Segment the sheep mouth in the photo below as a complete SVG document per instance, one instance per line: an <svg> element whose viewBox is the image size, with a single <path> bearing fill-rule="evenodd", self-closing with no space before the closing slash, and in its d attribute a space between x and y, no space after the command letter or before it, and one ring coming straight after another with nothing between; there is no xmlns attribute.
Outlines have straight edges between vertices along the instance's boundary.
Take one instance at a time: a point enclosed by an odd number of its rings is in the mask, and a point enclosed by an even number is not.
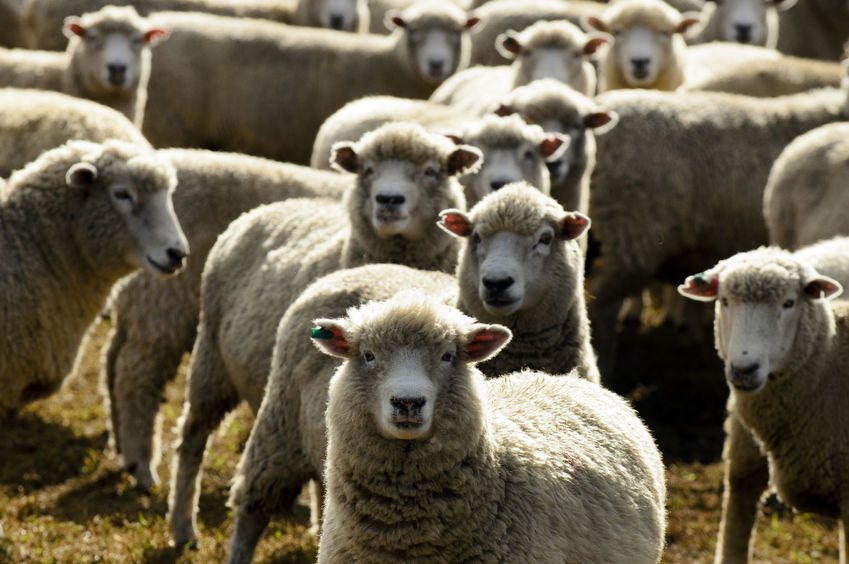
<svg viewBox="0 0 849 564"><path fill-rule="evenodd" d="M423 421L421 417L401 416L395 416L392 421L393 425L400 430L410 431L411 430L415 430L423 426Z"/></svg>
<svg viewBox="0 0 849 564"><path fill-rule="evenodd" d="M519 300L515 299L500 297L493 297L485 300L486 305L494 309L506 309L510 308L516 304Z"/></svg>
<svg viewBox="0 0 849 564"><path fill-rule="evenodd" d="M743 380L735 380L731 382L731 384L735 390L742 392L751 393L757 392L761 389L762 385L759 381Z"/></svg>
<svg viewBox="0 0 849 564"><path fill-rule="evenodd" d="M381 223L393 223L405 220L407 216L402 214L398 209L382 208L375 211L375 219Z"/></svg>
<svg viewBox="0 0 849 564"><path fill-rule="evenodd" d="M145 256L147 262L158 272L164 275L170 276L174 274L182 268L182 263L178 264L173 264L165 265L161 264L154 260L149 256Z"/></svg>

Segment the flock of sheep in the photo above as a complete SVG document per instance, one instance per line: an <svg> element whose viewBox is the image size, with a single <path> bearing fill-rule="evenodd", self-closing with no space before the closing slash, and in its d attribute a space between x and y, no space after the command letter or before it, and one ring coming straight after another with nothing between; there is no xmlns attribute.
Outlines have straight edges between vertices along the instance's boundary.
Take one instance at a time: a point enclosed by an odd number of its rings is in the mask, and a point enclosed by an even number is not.
<svg viewBox="0 0 849 564"><path fill-rule="evenodd" d="M849 306L834 300L849 283L849 242L843 193L849 158L849 76L839 62L849 31L849 8L829 0L614 0L609 4L578 0L0 0L0 324L0 418L13 419L21 406L54 393L71 372L89 327L102 314L112 325L101 359L111 445L140 489L159 483L155 421L164 387L190 351L186 396L170 479L168 522L177 548L203 542L196 523L202 464L209 436L243 399L257 416L229 493L234 519L229 562L249 562L271 517L290 514L300 490L309 484L320 562L659 562L664 549L666 487L661 456L650 432L626 401L603 387L615 364L619 320L654 291L672 321L697 334L701 326L696 301L716 301L714 339L729 387L724 488L716 562L748 562L758 501L771 488L794 509L839 518L843 548L849 534L849 449L845 446Z"/></svg>

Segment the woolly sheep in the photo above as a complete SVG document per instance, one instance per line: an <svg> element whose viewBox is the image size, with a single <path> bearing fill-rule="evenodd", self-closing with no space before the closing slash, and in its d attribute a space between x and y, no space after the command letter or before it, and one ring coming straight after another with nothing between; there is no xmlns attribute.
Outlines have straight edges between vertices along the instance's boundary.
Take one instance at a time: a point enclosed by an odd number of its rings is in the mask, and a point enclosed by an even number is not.
<svg viewBox="0 0 849 564"><path fill-rule="evenodd" d="M0 416L11 417L20 406L55 392L70 370L86 328L101 309L112 285L121 277L141 267L159 276L172 275L182 267L189 248L173 210L171 195L176 181L173 168L152 152L149 147L111 141L102 145L77 140L45 153L12 176L0 196L0 246L4 252L0 267L4 288L0 298L6 322L0 366Z"/></svg>
<svg viewBox="0 0 849 564"><path fill-rule="evenodd" d="M843 291L839 283L819 273L802 260L787 251L772 247L764 247L725 259L706 272L688 278L678 289L684 296L703 301L716 300L715 337L717 351L725 366L725 375L730 391L724 453L725 469L722 515L716 553L716 562L749 562L758 501L769 486L775 489L782 500L798 510L840 519L840 562L846 562L846 522L849 512L843 493L849 483L846 466L840 462L845 456L847 377L846 351L849 346L849 306L844 301L831 305L829 301Z"/></svg>
<svg viewBox="0 0 849 564"><path fill-rule="evenodd" d="M837 235L849 235L846 223L846 212L849 208L849 195L846 189L846 180L849 170L849 123L835 123L822 126L799 136L787 145L775 161L769 175L763 197L763 213L769 234L769 242L791 250Z"/></svg>
<svg viewBox="0 0 849 564"><path fill-rule="evenodd" d="M93 102L54 92L0 87L0 175L5 177L38 157L43 151L57 147L72 139L84 139L95 142L103 142L113 138L141 145L149 145L141 133L124 115L112 109Z"/></svg>
<svg viewBox="0 0 849 564"><path fill-rule="evenodd" d="M469 146L456 146L447 138L426 133L420 126L406 123L388 124L364 136L357 144L341 143L334 147L334 160L339 167L355 174L342 204L320 199L311 200L297 199L261 207L233 222L210 250L202 278L200 322L191 360L179 441L176 452L169 503L169 518L177 547L197 538L194 516L198 492L196 484L207 436L241 399L246 399L255 412L259 407L270 365L276 325L288 306L308 284L326 272L372 262L403 263L427 269L450 271L456 266L456 241L436 226L438 210L465 204L457 177L477 166L481 152Z"/></svg>
<svg viewBox="0 0 849 564"><path fill-rule="evenodd" d="M705 43L713 41L733 42L763 46L772 49L776 48L779 35L779 26L778 11L790 9L797 0L708 0L701 12L702 22L688 39L689 44Z"/></svg>
<svg viewBox="0 0 849 564"><path fill-rule="evenodd" d="M54 90L78 97L87 98L118 110L141 128L147 96L147 87L150 71L150 47L168 34L165 30L153 27L131 7L108 6L96 12L84 14L81 18L72 17L66 18L63 31L71 39L64 53L22 49L0 50L0 86Z"/></svg>
<svg viewBox="0 0 849 564"><path fill-rule="evenodd" d="M58 33L65 17L98 10L108 5L130 5L137 9L139 13L146 16L154 12L167 11L182 11L207 13L225 16L258 18L304 26L332 28L337 25L339 30L364 32L368 29L369 21L368 6L364 0L299 0L292 2L277 0L58 0L26 0L22 17L23 32L31 49L65 50L66 40Z"/></svg>
<svg viewBox="0 0 849 564"><path fill-rule="evenodd" d="M849 237L843 236L836 236L828 239L824 239L794 251L794 256L810 265L819 273L835 280L844 288L849 287Z"/></svg>
<svg viewBox="0 0 849 564"><path fill-rule="evenodd" d="M192 350L199 314L200 279L207 255L216 238L238 215L260 205L289 198L322 196L338 198L350 183L345 176L243 155L185 149L159 150L160 155L175 167L178 184L173 197L174 206L192 249L192 259L179 277L163 280L142 272L125 278L112 289L108 307L112 328L104 346L102 375L107 411L110 415L110 437L121 456L123 468L130 473L140 487L147 489L158 481L156 471L159 449L155 434L155 418L166 383L173 378L184 354Z"/></svg>
<svg viewBox="0 0 849 564"><path fill-rule="evenodd" d="M319 546L319 562L378 561L400 554L424 562L467 561L564 562L659 562L664 545L665 511L664 467L650 432L623 398L571 375L562 378L524 370L487 383L474 364L492 357L511 336L505 327L479 323L453 309L411 293L403 293L386 302L371 303L349 311L346 319L319 319L313 341L327 354L345 359L330 381L326 422L328 435L326 515Z"/></svg>
<svg viewBox="0 0 849 564"><path fill-rule="evenodd" d="M321 123L333 112L349 101L372 93L424 98L447 76L466 65L468 49L468 30L479 21L448 2L421 2L389 19L396 30L390 37L341 33L333 30L305 29L256 20L240 20L199 14L158 13L154 20L171 29L171 38L154 52L148 111L143 131L155 146L194 146L239 151L296 163L308 163L310 148Z"/></svg>
<svg viewBox="0 0 849 564"><path fill-rule="evenodd" d="M804 0L795 4L792 8L779 14L780 30L777 47L779 51L800 57L838 61L844 57L844 45L849 37L849 13L843 3L830 0Z"/></svg>
<svg viewBox="0 0 849 564"><path fill-rule="evenodd" d="M771 165L783 148L795 137L822 124L846 119L846 93L837 88L790 96L766 99L707 92L670 93L654 91L616 91L598 96L598 102L621 116L618 125L598 140L597 161L590 194L590 213L603 259L593 270L588 292L595 297L589 304L594 338L602 376L610 376L616 344L616 319L624 297L637 294L655 277L668 283L725 257L767 242L767 233L762 211L763 193ZM722 182L714 181L721 170Z"/></svg>
<svg viewBox="0 0 849 564"><path fill-rule="evenodd" d="M501 322L516 335L504 358L485 362L487 376L499 376L524 367L564 374L576 369L577 374L597 383L598 376L589 342L582 281L583 259L573 240L590 225L585 215L567 213L553 201L527 185L516 184L485 197L467 216L453 209L442 214L441 225L453 233L470 237L458 268L458 280L393 265L373 265L337 272L315 282L294 302L280 321L266 394L234 480L230 503L235 516L231 562L248 561L258 538L273 513L289 513L295 495L307 479L322 483L326 437L322 423L332 361L311 348L303 338L318 308L326 315L341 315L345 309L371 299L385 299L406 287L415 286L447 303L454 300L465 312L476 311L489 323ZM496 289L485 287L486 274L497 274L500 258L501 273L515 276L515 285ZM313 521L319 523L320 487L313 497ZM506 295L515 301L506 305Z"/></svg>
<svg viewBox="0 0 849 564"><path fill-rule="evenodd" d="M431 101L450 105L464 112L479 115L492 111L499 99L516 87L544 78L554 78L571 86L582 93L592 96L596 90L596 74L589 59L600 47L612 39L609 35L600 33L586 34L569 21L539 21L519 33L509 30L498 36L495 47L505 56L514 60L513 65L492 67L478 66L459 72L445 81L430 97Z"/></svg>
<svg viewBox="0 0 849 564"><path fill-rule="evenodd" d="M686 47L682 35L692 26L700 21L698 13L680 13L660 0L630 0L611 4L601 17L587 16L582 22L586 29L593 29L614 35L613 45L601 59L599 67L599 91L627 88L651 88L661 90L674 90L684 82L685 56Z"/></svg>

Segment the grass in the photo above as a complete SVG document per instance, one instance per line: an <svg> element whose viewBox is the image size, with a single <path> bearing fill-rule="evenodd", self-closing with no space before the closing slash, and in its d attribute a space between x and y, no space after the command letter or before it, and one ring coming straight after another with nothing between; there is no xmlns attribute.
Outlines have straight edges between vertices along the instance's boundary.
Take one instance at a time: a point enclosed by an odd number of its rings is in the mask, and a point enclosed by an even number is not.
<svg viewBox="0 0 849 564"><path fill-rule="evenodd" d="M181 551L171 547L166 518L168 487L159 487L148 493L136 492L108 448L104 412L97 387L97 351L90 350L80 371L57 395L26 407L17 419L0 427L0 563L137 563L208 563L225 561L233 519L225 507L229 481L252 423L252 416L244 405L229 418L214 436L206 458L199 516L201 543L199 549ZM663 561L671 564L711 562L718 527L722 486L721 443L726 391L720 365L710 343L687 344L669 328L662 326L639 330L627 329L623 332L618 368L608 385L631 399L657 438L667 464L668 498L667 548ZM837 563L837 523L776 508L763 511L758 517L755 563ZM308 534L308 508L301 506L294 522L273 522L259 544L255 562L300 564L316 560L315 539ZM166 391L162 410L163 454L159 475L167 485L176 420L181 410L184 379L182 372ZM101 343L107 329L102 326L94 343Z"/></svg>

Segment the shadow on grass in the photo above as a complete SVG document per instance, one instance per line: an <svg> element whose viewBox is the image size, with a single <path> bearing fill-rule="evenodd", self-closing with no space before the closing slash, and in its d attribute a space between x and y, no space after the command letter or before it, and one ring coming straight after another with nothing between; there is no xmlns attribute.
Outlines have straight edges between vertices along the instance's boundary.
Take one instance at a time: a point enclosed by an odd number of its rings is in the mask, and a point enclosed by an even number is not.
<svg viewBox="0 0 849 564"><path fill-rule="evenodd" d="M105 432L92 436L76 436L71 428L51 422L46 422L37 416L29 413L22 413L16 418L0 423L0 485L19 485L26 494L46 486L58 484L81 474L81 470L92 452L103 452L107 443L107 436Z"/></svg>

